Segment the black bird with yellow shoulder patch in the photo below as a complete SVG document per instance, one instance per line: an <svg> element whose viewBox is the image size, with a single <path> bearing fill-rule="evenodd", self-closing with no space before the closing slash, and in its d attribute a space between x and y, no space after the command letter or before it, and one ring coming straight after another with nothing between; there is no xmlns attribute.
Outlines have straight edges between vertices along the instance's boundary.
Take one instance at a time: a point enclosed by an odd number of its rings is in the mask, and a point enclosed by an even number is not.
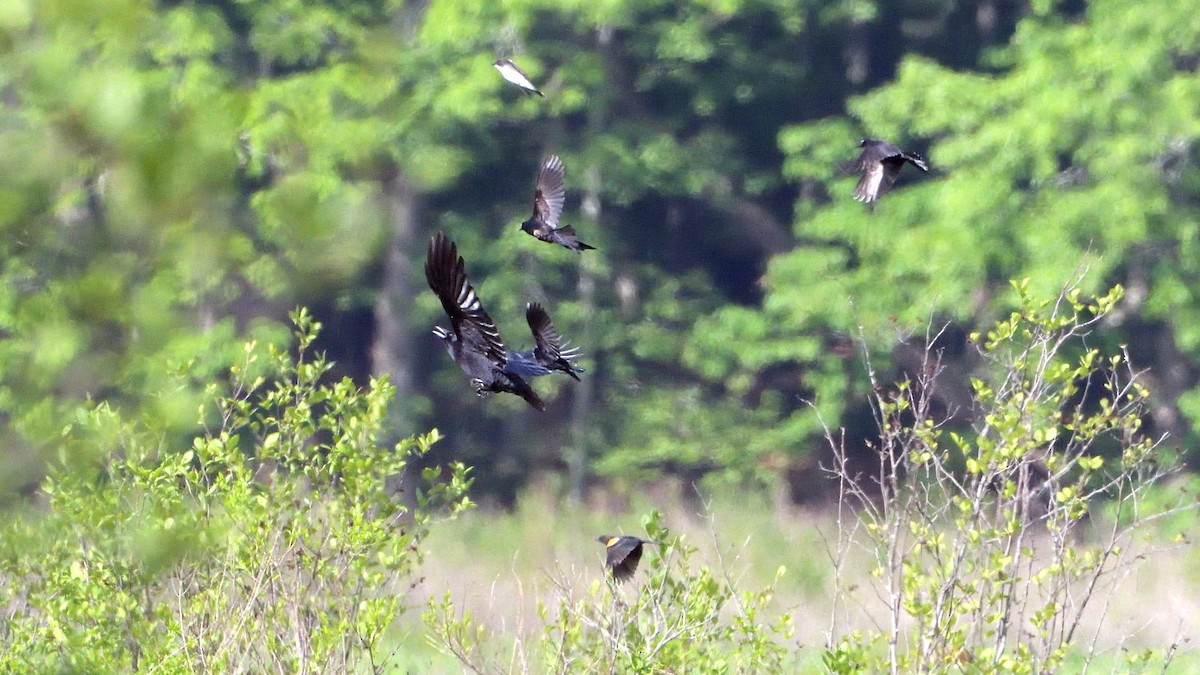
<svg viewBox="0 0 1200 675"><path fill-rule="evenodd" d="M654 544L651 541L632 536L620 535L602 535L597 539L606 547L606 558L605 565L614 579L619 582L629 579L635 572L643 553L644 544Z"/></svg>

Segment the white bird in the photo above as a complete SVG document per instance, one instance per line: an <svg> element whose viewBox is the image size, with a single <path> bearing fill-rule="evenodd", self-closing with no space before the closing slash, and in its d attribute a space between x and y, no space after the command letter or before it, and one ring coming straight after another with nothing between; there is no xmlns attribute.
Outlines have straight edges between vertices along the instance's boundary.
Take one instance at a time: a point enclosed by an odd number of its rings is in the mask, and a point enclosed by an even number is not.
<svg viewBox="0 0 1200 675"><path fill-rule="evenodd" d="M546 97L530 80L524 72L509 59L499 59L494 62L494 67L499 71L503 78L509 82L514 84L527 93L534 94L542 97Z"/></svg>

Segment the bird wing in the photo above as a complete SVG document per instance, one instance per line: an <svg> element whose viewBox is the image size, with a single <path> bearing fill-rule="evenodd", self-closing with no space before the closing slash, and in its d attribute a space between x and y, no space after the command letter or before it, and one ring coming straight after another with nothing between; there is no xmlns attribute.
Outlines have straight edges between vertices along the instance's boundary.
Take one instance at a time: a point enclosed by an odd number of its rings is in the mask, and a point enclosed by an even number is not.
<svg viewBox="0 0 1200 675"><path fill-rule="evenodd" d="M612 570L613 577L618 581L622 581L632 576L637 567L642 555L642 541L635 537L613 537L607 545L606 565Z"/></svg>
<svg viewBox="0 0 1200 675"><path fill-rule="evenodd" d="M860 166L863 173L854 190L853 199L864 202L871 202L877 199L886 176L885 165L880 161L865 161L860 157ZM890 180L895 181L894 172ZM867 154L865 150L863 155Z"/></svg>
<svg viewBox="0 0 1200 675"><path fill-rule="evenodd" d="M425 273L428 284L438 297L451 320L453 329L463 343L484 354L491 362L501 368L506 364L506 354L502 339L493 321L484 309L474 289L467 278L463 259L457 254L456 245L443 234L439 233L430 241L425 267Z"/></svg>
<svg viewBox="0 0 1200 675"><path fill-rule="evenodd" d="M540 304L536 303L527 304L526 318L534 338L536 347L550 360L556 361L562 357L562 338L556 330L548 314Z"/></svg>
<svg viewBox="0 0 1200 675"><path fill-rule="evenodd" d="M564 180L564 169L561 159L555 155L551 155L543 163L538 175L535 192L533 212L531 219L544 223L552 227L556 227L563 209L565 199Z"/></svg>

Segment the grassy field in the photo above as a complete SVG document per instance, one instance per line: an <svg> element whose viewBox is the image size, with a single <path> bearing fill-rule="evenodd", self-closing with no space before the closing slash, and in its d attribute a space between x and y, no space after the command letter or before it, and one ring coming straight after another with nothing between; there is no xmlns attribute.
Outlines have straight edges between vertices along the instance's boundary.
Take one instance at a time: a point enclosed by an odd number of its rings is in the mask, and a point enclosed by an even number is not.
<svg viewBox="0 0 1200 675"><path fill-rule="evenodd" d="M723 571L741 592L769 587L781 566L785 571L776 584L774 612L793 611L796 629L794 649L800 671L818 671L833 619L834 581L828 541L838 536L833 514L787 506L769 494L722 494L700 503L679 498L679 489L660 487L638 493L628 500L602 497L587 505L564 505L547 489L530 491L512 512L477 508L456 520L437 524L430 539L421 590L427 598L450 594L456 607L487 628L489 661L499 671L543 670L539 641L543 627L537 611L539 602L553 605L567 587L582 593L603 580L602 547L595 540L599 534L643 534L642 518L656 508L671 531L700 550L699 563ZM1190 523L1173 522L1138 544L1150 552L1134 566L1109 576L1115 587L1100 588L1089 610L1078 644L1097 644L1098 658L1090 667L1097 672L1126 671L1126 658L1149 648L1163 653L1174 643L1179 648L1169 672L1200 672L1200 554L1177 534ZM417 610L406 616L397 657L403 669L416 672L460 672L460 664L429 646ZM848 563L850 611L838 621L839 634L851 626L867 629L880 612L869 575L870 559L861 552ZM620 593L637 593L646 573L644 569ZM657 553L649 551L643 565L652 565Z"/></svg>

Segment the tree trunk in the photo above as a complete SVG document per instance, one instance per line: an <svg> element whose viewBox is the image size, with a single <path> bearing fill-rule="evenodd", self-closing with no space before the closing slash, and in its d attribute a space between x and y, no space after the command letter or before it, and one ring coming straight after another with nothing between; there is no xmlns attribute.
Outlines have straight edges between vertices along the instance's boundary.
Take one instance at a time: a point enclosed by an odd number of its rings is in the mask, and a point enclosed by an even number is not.
<svg viewBox="0 0 1200 675"><path fill-rule="evenodd" d="M381 182L382 196L392 227L392 233L385 252L382 280L373 311L375 328L371 350L371 372L374 377L387 376L396 391L397 404L391 407L391 417L388 434L393 442L412 433L411 422L404 400L413 391L413 368L410 341L412 331L409 320L409 312L418 289L413 289L411 253L417 249L418 194L404 176L397 173Z"/></svg>
<svg viewBox="0 0 1200 675"><path fill-rule="evenodd" d="M570 446L566 458L568 468L569 498L576 503L582 503L586 494L588 466L587 436L598 368L593 367L592 372L575 385L572 406L570 428ZM586 348L594 343L594 328L596 273L594 257L584 254L581 258L577 289L579 302L586 320L579 328L578 344ZM598 226L601 218L601 172L599 166L592 164L584 170L584 194L581 205L583 219ZM601 26L597 33L597 46L603 58L608 77L612 77L613 63L612 45L613 31L609 26ZM589 138L599 138L605 128L604 105L591 106L588 116Z"/></svg>

